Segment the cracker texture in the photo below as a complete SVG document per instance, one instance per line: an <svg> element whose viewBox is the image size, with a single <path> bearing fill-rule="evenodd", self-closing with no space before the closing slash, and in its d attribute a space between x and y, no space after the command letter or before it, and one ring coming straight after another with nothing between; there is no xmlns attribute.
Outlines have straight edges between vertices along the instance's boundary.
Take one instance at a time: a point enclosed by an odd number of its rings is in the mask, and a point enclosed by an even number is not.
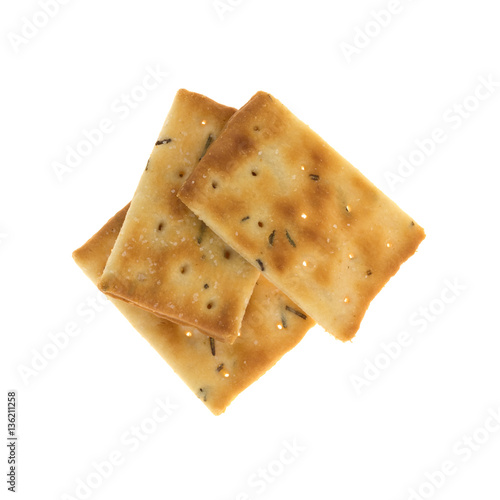
<svg viewBox="0 0 500 500"><path fill-rule="evenodd" d="M415 251L425 236L423 229L356 169L274 97L264 92L259 92L242 108L232 116L224 130L180 190L179 198L212 229L323 327L342 341L351 340L355 334L370 302L399 268Z"/></svg>
<svg viewBox="0 0 500 500"><path fill-rule="evenodd" d="M236 339L246 308L259 273L211 231L176 196L182 184L211 145L235 110L217 103L199 94L181 90L177 94L137 188L118 238L98 284L100 290L108 295L134 304L159 316L195 327L218 340L231 343Z"/></svg>
<svg viewBox="0 0 500 500"><path fill-rule="evenodd" d="M130 303L111 298L111 301L133 326L151 345L210 410L215 415L222 414L236 396L258 379L278 361L284 354L297 345L314 323L309 317L301 317L290 311L286 307L304 313L262 276L257 282L246 311L241 328L241 334L232 345L215 341L213 355L210 339L198 330L188 326L182 326L157 316ZM103 271L126 215L128 205L106 223L89 241L73 253L74 260L95 285Z"/></svg>

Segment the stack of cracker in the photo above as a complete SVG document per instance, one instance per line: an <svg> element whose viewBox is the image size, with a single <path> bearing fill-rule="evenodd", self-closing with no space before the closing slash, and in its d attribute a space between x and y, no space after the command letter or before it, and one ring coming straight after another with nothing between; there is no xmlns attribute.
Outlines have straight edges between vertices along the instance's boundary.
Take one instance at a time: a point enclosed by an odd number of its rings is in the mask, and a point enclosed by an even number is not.
<svg viewBox="0 0 500 500"><path fill-rule="evenodd" d="M343 342L352 339L371 300L417 248L425 236L423 230L394 203L271 95L260 91L238 111L186 90L178 92L130 204L125 207L73 255L74 260L215 415L221 414L239 393L254 382L300 341L316 322Z"/></svg>

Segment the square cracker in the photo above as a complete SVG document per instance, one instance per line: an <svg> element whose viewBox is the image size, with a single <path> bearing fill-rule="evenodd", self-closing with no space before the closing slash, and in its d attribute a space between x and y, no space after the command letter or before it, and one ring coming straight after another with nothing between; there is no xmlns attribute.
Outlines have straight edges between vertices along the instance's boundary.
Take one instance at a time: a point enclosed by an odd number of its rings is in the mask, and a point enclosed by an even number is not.
<svg viewBox="0 0 500 500"><path fill-rule="evenodd" d="M259 92L231 118L219 138L184 184L179 194L180 199L212 229L329 332L344 341L351 339L355 334L370 302L405 260L411 256L425 236L423 230L414 221L332 148L277 100L267 93Z"/></svg>
<svg viewBox="0 0 500 500"><path fill-rule="evenodd" d="M114 299L110 299L139 333L143 336L215 415L220 415L237 395L259 378L300 341L314 322L264 278L260 276L245 313L241 329L241 336L232 344L213 342L205 335L195 329L168 321L129 303ZM93 282L97 283L125 218L128 206L119 212L97 233L85 244L72 254L76 262Z"/></svg>
<svg viewBox="0 0 500 500"><path fill-rule="evenodd" d="M98 284L99 288L109 296L130 302L167 319L193 326L221 341L233 342L237 336L246 307L259 273L211 231L177 198L176 193L235 110L217 103L201 95L180 89L176 96L139 184L113 250Z"/></svg>

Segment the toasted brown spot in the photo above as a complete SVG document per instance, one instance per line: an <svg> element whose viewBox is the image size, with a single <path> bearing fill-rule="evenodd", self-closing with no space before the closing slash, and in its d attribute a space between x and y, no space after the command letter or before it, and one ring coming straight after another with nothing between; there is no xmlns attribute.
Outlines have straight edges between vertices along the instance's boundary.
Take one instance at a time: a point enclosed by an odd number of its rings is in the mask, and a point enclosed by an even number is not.
<svg viewBox="0 0 500 500"><path fill-rule="evenodd" d="M239 134L233 137L235 149L239 151L240 154L247 155L254 151L255 147L253 142L247 135Z"/></svg>
<svg viewBox="0 0 500 500"><path fill-rule="evenodd" d="M290 269L291 263L291 254L288 243L286 243L286 251L284 251L284 246L277 244L275 246L275 250L271 251L269 255L273 269L279 272L280 274Z"/></svg>
<svg viewBox="0 0 500 500"><path fill-rule="evenodd" d="M310 152L311 163L314 165L320 165L324 163L327 163L329 159L328 156L328 152L321 150L315 149L311 151Z"/></svg>
<svg viewBox="0 0 500 500"><path fill-rule="evenodd" d="M282 217L286 220L295 220L297 213L297 209L296 205L286 200L275 203L275 208L274 212Z"/></svg>
<svg viewBox="0 0 500 500"><path fill-rule="evenodd" d="M326 287L329 283L331 279L329 269L324 267L325 266L318 266L314 269L313 274L314 278L316 282Z"/></svg>

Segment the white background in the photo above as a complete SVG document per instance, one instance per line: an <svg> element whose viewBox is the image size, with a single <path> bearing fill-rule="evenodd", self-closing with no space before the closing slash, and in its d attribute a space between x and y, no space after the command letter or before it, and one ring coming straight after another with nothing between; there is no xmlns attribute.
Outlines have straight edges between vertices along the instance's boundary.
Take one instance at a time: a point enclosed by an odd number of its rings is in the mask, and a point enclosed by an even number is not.
<svg viewBox="0 0 500 500"><path fill-rule="evenodd" d="M219 13L210 0L69 1L42 27L20 43L23 27L41 11L37 1L2 2L1 27L0 269L1 297L2 415L6 413L6 390L18 392L18 498L26 499L83 498L74 491L94 471L92 462L102 462L117 450L124 458L89 498L207 499L408 499L412 488L424 499L499 499L500 432L488 415L500 410L499 321L499 248L500 86L480 103L472 97L482 78L500 82L498 3L493 0L403 0L387 26L373 24L373 14L394 5L387 0L283 1L244 0ZM97 296L93 286L72 261L70 254L130 199L178 87L204 94L238 108L260 89L271 92L381 188L426 229L427 239L373 302L353 343L343 344L318 328L309 332L304 341L263 378L238 397L223 416L214 417L110 304L91 316L87 301ZM59 180L52 167L106 117L114 127L83 161ZM170 398L179 408L134 451L120 437L152 415L157 397ZM446 139L392 190L386 172L397 172L400 156L408 158L419 140L429 139L437 127L443 129ZM72 321L82 331L36 375L24 380L19 371ZM118 111L117 101L140 84L150 67L170 73L132 109ZM279 466L284 440L301 448L293 463ZM411 340L389 360L382 345L396 341L403 331ZM450 476L433 475L440 488L424 483L446 460L454 466ZM270 482L255 483L255 473L270 468ZM356 41L358 45L349 62L342 48ZM455 118L464 100L470 109L467 118ZM454 281L460 290L444 292L449 304L440 301L443 290ZM6 472L7 448L2 445L1 470ZM360 30L371 31L363 49ZM435 311L425 320L420 308ZM354 381L366 380L359 392ZM3 416L0 436L7 433ZM384 368L366 369L371 362ZM2 499L8 485L2 480Z"/></svg>

